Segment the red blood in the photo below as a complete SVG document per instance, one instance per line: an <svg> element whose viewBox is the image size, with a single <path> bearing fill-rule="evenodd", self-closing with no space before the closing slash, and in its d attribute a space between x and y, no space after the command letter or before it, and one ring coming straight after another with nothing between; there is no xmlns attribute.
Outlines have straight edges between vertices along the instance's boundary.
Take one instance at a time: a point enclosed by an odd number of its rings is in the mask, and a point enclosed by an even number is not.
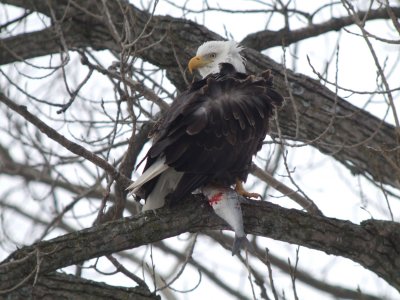
<svg viewBox="0 0 400 300"><path fill-rule="evenodd" d="M220 201L221 201L222 197L223 197L223 193L222 192L218 192L220 193L217 193L210 198L208 202L212 206L216 204Z"/></svg>

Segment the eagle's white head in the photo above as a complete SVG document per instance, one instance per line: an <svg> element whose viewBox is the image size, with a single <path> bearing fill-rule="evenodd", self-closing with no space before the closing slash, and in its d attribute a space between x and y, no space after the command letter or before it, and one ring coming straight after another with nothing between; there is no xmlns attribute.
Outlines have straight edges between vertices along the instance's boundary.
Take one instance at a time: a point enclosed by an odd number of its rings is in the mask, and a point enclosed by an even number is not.
<svg viewBox="0 0 400 300"><path fill-rule="evenodd" d="M245 73L245 61L240 52L243 48L233 41L208 41L203 44L199 47L197 51L196 56L191 59L188 64L188 68L191 73L197 69L203 78L210 74L219 72L219 63L229 63L233 65L237 72Z"/></svg>

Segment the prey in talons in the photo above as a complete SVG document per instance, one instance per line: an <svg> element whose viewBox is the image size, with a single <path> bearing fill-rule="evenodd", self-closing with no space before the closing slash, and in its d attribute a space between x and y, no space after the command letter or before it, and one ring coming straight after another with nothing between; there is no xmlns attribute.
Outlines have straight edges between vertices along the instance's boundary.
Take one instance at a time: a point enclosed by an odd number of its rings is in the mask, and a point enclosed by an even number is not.
<svg viewBox="0 0 400 300"><path fill-rule="evenodd" d="M242 211L240 204L244 198L239 195L236 191L230 188L211 185L208 185L202 188L202 192L207 198L210 205L218 216L227 222L234 231L235 233L235 238L232 247L232 255L238 254L241 249L245 249L253 253L254 253L254 248L247 238L244 231Z"/></svg>

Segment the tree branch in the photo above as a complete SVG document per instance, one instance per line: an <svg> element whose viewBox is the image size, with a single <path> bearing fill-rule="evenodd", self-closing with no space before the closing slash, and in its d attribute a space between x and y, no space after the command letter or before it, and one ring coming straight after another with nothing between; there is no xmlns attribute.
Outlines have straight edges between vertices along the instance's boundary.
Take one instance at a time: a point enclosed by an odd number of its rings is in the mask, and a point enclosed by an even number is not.
<svg viewBox="0 0 400 300"><path fill-rule="evenodd" d="M97 299L111 300L128 299L142 300L157 299L161 299L160 297L141 287L130 288L113 286L102 283L84 279L69 275L58 273L52 273L40 276L34 286L30 285L27 285L19 289L14 290L7 295L7 299L17 300L32 299L44 299L50 295L54 299L74 299L78 300Z"/></svg>
<svg viewBox="0 0 400 300"><path fill-rule="evenodd" d="M87 195L87 197L99 198L100 199L104 196L105 190L100 186L94 189L90 187L82 185L74 184L65 180L59 178L55 178L47 172L38 169L24 163L17 162L13 160L10 156L7 157L2 155L1 149L5 149L0 143L0 157L1 161L0 168L0 174L5 174L11 176L21 176L24 180L38 182L46 184L53 187L58 187L73 193L79 194L90 189L90 191ZM113 195L111 195L111 200L114 201Z"/></svg>
<svg viewBox="0 0 400 300"><path fill-rule="evenodd" d="M211 209L200 196L192 196L185 200L183 205L172 209L165 208L158 210L156 215L152 211L132 217L122 219L39 243L17 250L0 264L0 291L12 288L23 280L32 283L34 275L39 276L89 259L148 244L186 232L196 232L212 229L226 229L227 225L213 213ZM283 241L304 246L351 259L380 276L400 291L400 262L399 258L400 248L398 241L400 237L400 224L387 221L370 220L358 225L349 222L331 218L310 215L294 209L286 209L267 202L252 201L242 205L245 227L248 233L264 236Z"/></svg>
<svg viewBox="0 0 400 300"><path fill-rule="evenodd" d="M282 29L278 31L264 30L252 33L245 37L241 42L243 46L260 51L277 46L288 46L291 44L332 31L338 31L347 26L355 24L354 18L351 15L338 18L333 18L328 21L318 24L311 24L303 28L294 30ZM365 21L369 21L379 19L390 19L390 17L387 8L367 11L362 11L357 13L360 19L365 19ZM397 17L400 16L400 7L392 7L390 8Z"/></svg>
<svg viewBox="0 0 400 300"><path fill-rule="evenodd" d="M36 126L41 132L45 134L51 139L55 141L73 153L90 161L94 164L110 174L114 179L122 182L124 186L128 186L131 180L118 172L113 166L103 159L92 152L89 151L83 147L69 140L35 116L29 112L26 106L16 104L10 99L0 92L0 102L2 102L11 109L23 117L29 122Z"/></svg>
<svg viewBox="0 0 400 300"><path fill-rule="evenodd" d="M342 299L352 299L359 300L360 298L364 300L378 300L382 298L357 290L354 290L340 286L336 286L328 283L323 279L319 279L315 277L310 273L297 267L296 272L296 279L314 288L324 292L334 297ZM280 258L268 252L268 260L273 266L290 275L291 271L291 267L289 265L287 260L280 259ZM233 245L234 239L227 235L216 232L208 232L207 235L217 241L225 247L225 245ZM268 265L266 254L264 249L259 248L258 246L253 244L257 253L257 258L261 259L264 264Z"/></svg>
<svg viewBox="0 0 400 300"><path fill-rule="evenodd" d="M279 127L272 127L273 135L278 136L278 129L284 138L304 142L333 157L345 166L354 174L361 174L376 181L396 187L400 187L399 177L400 173L400 155L393 126L352 105L316 81L306 76L285 69L280 65L253 49L248 49L244 52L247 59L248 71L255 73L268 69L273 69L275 77L275 85L280 92L287 96L286 77L293 96L293 103L289 103L279 112ZM204 27L190 21L164 16L154 16L148 24L150 14L122 1L131 17L129 20L136 20L130 25L134 32L140 32L146 27L147 33L132 46L136 55L149 62L167 70L167 75L177 88L183 90L186 85L178 65L184 65L194 53L196 47L204 41L222 38ZM53 8L57 15L66 17L61 29L68 31L64 36L73 36L67 41L69 48L80 47L106 48L118 51L119 45L114 43L106 26L95 16L101 16L100 5L96 0L84 1L76 1L66 10L65 1L52 2ZM14 37L3 39L0 44L3 49L12 49L13 55L6 51L0 51L0 65L32 57L31 48L35 49L36 41L31 44L28 34L22 34ZM43 55L59 52L58 38L52 28L29 34L38 38L37 45L47 45L40 50L32 52ZM109 12L115 25L120 29L120 20L124 18L117 0L107 2ZM35 0L35 8L46 14L47 1ZM32 9L31 1L9 0L9 3ZM186 47L177 47L173 45L186 45ZM179 63L175 62L178 57Z"/></svg>

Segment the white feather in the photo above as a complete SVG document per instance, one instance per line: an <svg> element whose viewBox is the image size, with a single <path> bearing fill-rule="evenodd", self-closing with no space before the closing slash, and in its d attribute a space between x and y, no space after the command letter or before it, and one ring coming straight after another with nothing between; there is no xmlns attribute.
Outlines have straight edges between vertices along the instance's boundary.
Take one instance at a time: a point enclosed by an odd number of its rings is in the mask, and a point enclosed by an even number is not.
<svg viewBox="0 0 400 300"><path fill-rule="evenodd" d="M144 184L160 174L169 168L169 166L165 164L165 159L164 157L155 161L140 177L127 188L130 192L130 194L135 194L140 187Z"/></svg>
<svg viewBox="0 0 400 300"><path fill-rule="evenodd" d="M184 172L178 172L170 167L162 173L157 182L154 188L151 193L147 197L144 205L142 211L153 210L157 209L165 205L165 197L170 193L174 191Z"/></svg>
<svg viewBox="0 0 400 300"><path fill-rule="evenodd" d="M202 44L198 49L196 55L199 56L206 56L212 53L216 54L216 57L212 61L212 62L198 69L199 72L203 78L209 74L216 73L220 72L219 65L221 63L228 63L232 64L237 72L245 73L245 59L240 53L244 48L240 46L234 41L209 41Z"/></svg>

